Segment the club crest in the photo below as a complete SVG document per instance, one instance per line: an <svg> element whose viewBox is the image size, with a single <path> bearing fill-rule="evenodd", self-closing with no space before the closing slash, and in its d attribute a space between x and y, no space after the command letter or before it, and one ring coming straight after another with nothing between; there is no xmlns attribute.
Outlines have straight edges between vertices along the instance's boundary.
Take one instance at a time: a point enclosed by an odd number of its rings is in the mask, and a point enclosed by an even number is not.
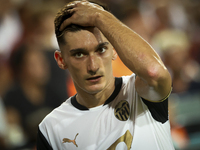
<svg viewBox="0 0 200 150"><path fill-rule="evenodd" d="M124 121L128 120L130 114L130 110L129 103L125 100L120 101L118 104L117 104L115 108L115 112L114 112L117 119L121 120L119 121Z"/></svg>

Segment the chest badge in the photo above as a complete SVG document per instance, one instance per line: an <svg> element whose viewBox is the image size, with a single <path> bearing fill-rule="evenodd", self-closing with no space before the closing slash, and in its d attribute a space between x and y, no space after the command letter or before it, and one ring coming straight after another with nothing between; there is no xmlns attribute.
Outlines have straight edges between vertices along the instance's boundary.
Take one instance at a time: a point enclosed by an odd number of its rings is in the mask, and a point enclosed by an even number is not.
<svg viewBox="0 0 200 150"><path fill-rule="evenodd" d="M114 112L117 119L121 121L125 121L128 120L130 114L130 110L129 103L125 100L120 101L117 105L116 104L115 111Z"/></svg>
<svg viewBox="0 0 200 150"><path fill-rule="evenodd" d="M62 143L67 143L65 142L72 143L77 147L79 146L76 144L76 137L78 136L78 132L73 140L66 138L64 138Z"/></svg>

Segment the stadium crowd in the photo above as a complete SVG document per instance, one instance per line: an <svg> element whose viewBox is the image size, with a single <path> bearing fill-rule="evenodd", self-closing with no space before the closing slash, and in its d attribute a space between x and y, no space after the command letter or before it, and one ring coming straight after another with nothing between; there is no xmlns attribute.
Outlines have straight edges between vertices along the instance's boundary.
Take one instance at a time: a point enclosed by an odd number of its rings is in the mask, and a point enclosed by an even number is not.
<svg viewBox="0 0 200 150"><path fill-rule="evenodd" d="M76 92L71 79L67 71L64 71L58 68L53 54L58 47L54 32L54 25L53 21L58 9L70 0L0 0L0 121L0 150L34 150L35 146L37 129L39 122L53 109L58 106L70 96L74 95ZM169 116L171 124L171 132L174 145L177 150L193 150L200 149L200 87L200 1L196 0L159 0L100 0L104 3L107 4L113 14L120 20L148 41L159 54L171 74L173 81L173 88L171 96L169 98ZM131 71L126 68L119 58L113 62L114 76L130 75Z"/></svg>

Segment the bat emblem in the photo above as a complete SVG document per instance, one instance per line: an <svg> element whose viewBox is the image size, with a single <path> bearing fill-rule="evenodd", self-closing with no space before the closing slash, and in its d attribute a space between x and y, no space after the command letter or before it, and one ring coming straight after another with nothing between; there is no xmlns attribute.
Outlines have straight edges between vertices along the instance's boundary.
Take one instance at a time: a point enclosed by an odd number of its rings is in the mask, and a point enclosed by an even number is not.
<svg viewBox="0 0 200 150"><path fill-rule="evenodd" d="M128 120L130 113L129 103L125 100L123 100L119 102L115 108L115 112L114 112L117 119L121 120L119 121L124 121Z"/></svg>

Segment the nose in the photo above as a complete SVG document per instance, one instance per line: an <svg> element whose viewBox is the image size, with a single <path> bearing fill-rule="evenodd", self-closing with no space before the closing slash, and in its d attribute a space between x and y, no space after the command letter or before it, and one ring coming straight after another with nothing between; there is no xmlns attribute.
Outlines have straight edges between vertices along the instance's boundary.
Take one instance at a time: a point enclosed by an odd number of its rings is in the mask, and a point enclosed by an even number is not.
<svg viewBox="0 0 200 150"><path fill-rule="evenodd" d="M88 66L87 70L89 74L94 75L96 74L99 69L99 67L98 58L94 55L90 56L89 56L88 60L89 58L88 62Z"/></svg>

